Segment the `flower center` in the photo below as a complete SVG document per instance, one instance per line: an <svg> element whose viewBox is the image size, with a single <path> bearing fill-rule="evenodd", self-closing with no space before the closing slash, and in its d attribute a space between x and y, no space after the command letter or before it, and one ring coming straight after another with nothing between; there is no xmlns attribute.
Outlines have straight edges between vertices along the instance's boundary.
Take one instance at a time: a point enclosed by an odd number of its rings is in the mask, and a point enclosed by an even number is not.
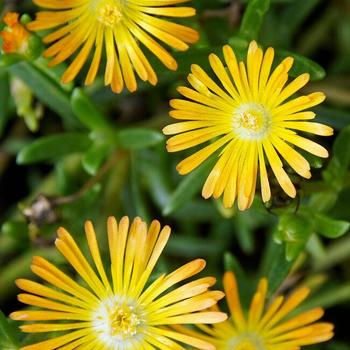
<svg viewBox="0 0 350 350"><path fill-rule="evenodd" d="M132 306L123 305L119 307L114 311L110 315L111 334L116 335L122 335L123 337L134 336L137 332L137 328L140 323L140 321L136 314L135 314Z"/></svg>
<svg viewBox="0 0 350 350"><path fill-rule="evenodd" d="M142 326L143 320L142 314L132 302L120 297L114 296L104 300L99 306L92 316L93 327L96 332L104 343L108 346L122 342L124 344L128 343L131 339L138 340L142 335L140 332L140 327Z"/></svg>
<svg viewBox="0 0 350 350"><path fill-rule="evenodd" d="M236 345L234 349L235 350L257 350L257 348L251 341L247 340L243 340L243 341Z"/></svg>
<svg viewBox="0 0 350 350"><path fill-rule="evenodd" d="M233 127L234 131L241 139L254 140L260 139L264 138L270 129L271 125L271 118L269 114L265 108L261 104L253 103L249 103L239 106L235 111L233 117Z"/></svg>
<svg viewBox="0 0 350 350"><path fill-rule="evenodd" d="M113 1L114 2L103 3L98 7L97 12L97 17L98 21L104 25L109 27L113 27L120 22L122 18L122 14L120 6L118 3Z"/></svg>
<svg viewBox="0 0 350 350"><path fill-rule="evenodd" d="M266 350L266 349L263 344L263 340L256 334L252 333L246 333L235 337L230 340L228 344L227 349L234 350Z"/></svg>

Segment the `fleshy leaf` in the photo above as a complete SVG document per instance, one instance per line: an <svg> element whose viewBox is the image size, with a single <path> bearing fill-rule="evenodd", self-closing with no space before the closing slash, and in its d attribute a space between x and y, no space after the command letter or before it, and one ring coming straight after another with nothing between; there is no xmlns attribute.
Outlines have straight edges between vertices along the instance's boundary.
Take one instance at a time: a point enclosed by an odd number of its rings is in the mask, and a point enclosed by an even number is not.
<svg viewBox="0 0 350 350"><path fill-rule="evenodd" d="M59 134L51 136L43 137L24 147L19 153L17 157L17 164L28 164L43 161L53 161L58 158L72 153L85 151L92 144L87 134L81 133L71 132L69 133Z"/></svg>

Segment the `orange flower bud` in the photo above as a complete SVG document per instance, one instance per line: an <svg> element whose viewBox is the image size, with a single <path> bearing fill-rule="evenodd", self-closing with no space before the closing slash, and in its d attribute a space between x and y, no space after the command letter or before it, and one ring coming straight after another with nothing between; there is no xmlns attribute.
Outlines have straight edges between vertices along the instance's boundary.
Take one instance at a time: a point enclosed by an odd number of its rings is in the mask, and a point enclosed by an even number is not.
<svg viewBox="0 0 350 350"><path fill-rule="evenodd" d="M19 21L19 14L15 12L9 12L4 16L3 20L7 26L0 33L1 38L2 37L3 41L2 48L5 53L24 53L28 47L28 42L29 32L25 28Z"/></svg>

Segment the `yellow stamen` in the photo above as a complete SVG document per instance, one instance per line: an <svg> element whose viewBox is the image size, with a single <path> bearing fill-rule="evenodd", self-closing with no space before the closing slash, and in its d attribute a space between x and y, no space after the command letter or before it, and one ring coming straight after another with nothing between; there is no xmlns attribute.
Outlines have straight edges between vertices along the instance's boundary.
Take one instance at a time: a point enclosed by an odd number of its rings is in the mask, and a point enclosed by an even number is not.
<svg viewBox="0 0 350 350"><path fill-rule="evenodd" d="M270 115L267 111L262 105L255 103L249 103L239 106L235 111L233 117L233 128L235 133L242 139L247 139L251 140L258 139L262 139L270 129L271 119Z"/></svg>
<svg viewBox="0 0 350 350"><path fill-rule="evenodd" d="M116 4L104 4L98 8L98 18L97 16L98 21L104 25L109 27L113 27L120 22L122 18L122 14L120 9L118 5Z"/></svg>
<svg viewBox="0 0 350 350"><path fill-rule="evenodd" d="M142 327L142 313L134 307L130 301L126 301L123 297L115 297L108 298L102 303L98 307L93 316L94 322L94 329L101 339L107 339L116 341L125 340L134 336L138 333L140 325Z"/></svg>

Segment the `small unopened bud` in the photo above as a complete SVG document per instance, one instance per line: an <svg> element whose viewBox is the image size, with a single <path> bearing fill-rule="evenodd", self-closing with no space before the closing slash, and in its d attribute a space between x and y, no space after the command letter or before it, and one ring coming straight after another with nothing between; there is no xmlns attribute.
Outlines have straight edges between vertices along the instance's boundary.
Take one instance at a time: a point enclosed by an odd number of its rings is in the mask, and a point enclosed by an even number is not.
<svg viewBox="0 0 350 350"><path fill-rule="evenodd" d="M19 14L15 12L9 12L2 18L5 25L0 33L0 37L2 38L2 52L5 54L15 54L19 55L24 56L29 59L34 59L38 57L42 50L42 46L41 39L36 35L31 33L26 29L25 25L28 16L24 15L24 21L19 21Z"/></svg>
<svg viewBox="0 0 350 350"><path fill-rule="evenodd" d="M3 40L2 48L5 53L15 53L24 54L28 48L28 44L29 32L25 28L19 21L19 14L15 12L9 12L4 16L3 20L7 26L2 30L0 34Z"/></svg>
<svg viewBox="0 0 350 350"><path fill-rule="evenodd" d="M43 107L40 103L36 103L32 92L30 88L21 80L15 77L11 79L10 89L17 111L17 115L23 118L26 124L30 131L34 132L38 131L39 127L39 121L43 115Z"/></svg>

